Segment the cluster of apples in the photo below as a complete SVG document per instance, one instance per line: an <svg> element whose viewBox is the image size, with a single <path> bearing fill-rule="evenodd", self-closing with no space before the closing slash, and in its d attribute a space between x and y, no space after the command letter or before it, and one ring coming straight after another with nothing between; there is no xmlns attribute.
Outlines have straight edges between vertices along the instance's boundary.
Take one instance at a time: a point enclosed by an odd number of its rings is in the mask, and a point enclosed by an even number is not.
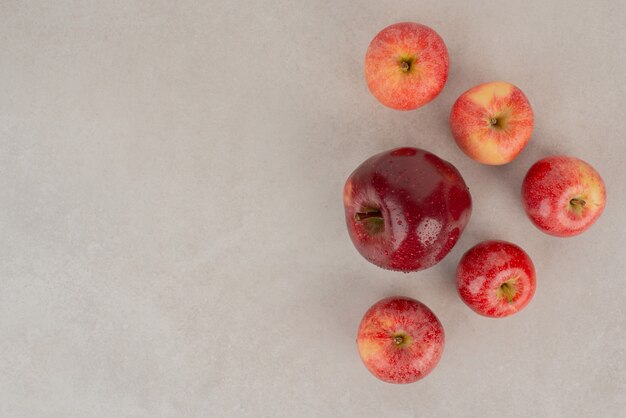
<svg viewBox="0 0 626 418"><path fill-rule="evenodd" d="M364 258L382 268L406 272L422 270L435 265L449 253L461 235L470 218L472 203L471 195L460 173L454 166L429 152L410 146L379 153L366 160L348 177L343 194L347 227L353 243ZM379 379L392 383L411 383L427 375L439 363L444 347L444 328L434 313L423 303L407 297L390 297L377 302L366 312L359 326L357 339L358 351L366 367ZM412 110L427 104L439 94L447 80L449 61L447 49L441 37L429 27L415 23L398 23L383 29L370 43L365 60L366 81L371 92L383 105L400 110ZM498 81L473 87L460 96L451 110L450 123L452 134L458 145L469 157L483 164L500 165L512 161L528 143L533 132L534 118L529 101L520 89L509 83ZM597 171L581 159L565 156L551 156L536 162L529 170L523 182L522 199L527 216L541 230L554 236L567 237L581 233L597 220L604 208L606 196L603 182ZM458 265L456 283L459 296L474 311L488 317L504 317L516 313L529 303L535 291L536 274L532 261L523 248L508 242L491 240L479 243L464 254Z"/></svg>

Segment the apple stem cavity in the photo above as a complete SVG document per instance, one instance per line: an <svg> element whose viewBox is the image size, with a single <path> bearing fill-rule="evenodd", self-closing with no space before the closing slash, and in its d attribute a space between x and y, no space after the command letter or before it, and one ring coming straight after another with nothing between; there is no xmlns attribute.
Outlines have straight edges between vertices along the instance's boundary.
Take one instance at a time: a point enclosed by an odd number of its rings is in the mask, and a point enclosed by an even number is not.
<svg viewBox="0 0 626 418"><path fill-rule="evenodd" d="M367 219L376 218L380 218L381 221L382 219L382 213L378 210L365 210L364 212L360 212L356 213L354 217L356 221L362 221Z"/></svg>
<svg viewBox="0 0 626 418"><path fill-rule="evenodd" d="M395 335L394 340L395 345L399 346L400 345L404 342L404 337L400 336L396 336Z"/></svg>
<svg viewBox="0 0 626 418"><path fill-rule="evenodd" d="M573 207L582 209L586 204L586 201L582 199L578 198L572 198L569 203L573 206Z"/></svg>
<svg viewBox="0 0 626 418"><path fill-rule="evenodd" d="M501 299L502 298L506 298L509 303L512 303L513 300L517 292L517 291L512 281L508 281L504 282L499 288L498 293Z"/></svg>
<svg viewBox="0 0 626 418"><path fill-rule="evenodd" d="M365 228L371 235L375 235L380 233L384 231L384 221L382 213L379 209L373 208L365 208L359 212L355 213L354 217L355 221L362 223Z"/></svg>

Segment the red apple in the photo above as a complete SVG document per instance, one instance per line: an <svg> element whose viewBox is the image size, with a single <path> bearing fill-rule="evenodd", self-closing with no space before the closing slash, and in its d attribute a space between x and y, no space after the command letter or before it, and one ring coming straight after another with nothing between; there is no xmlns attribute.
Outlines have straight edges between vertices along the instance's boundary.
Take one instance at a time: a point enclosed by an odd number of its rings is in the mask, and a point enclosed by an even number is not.
<svg viewBox="0 0 626 418"><path fill-rule="evenodd" d="M565 156L551 156L543 159L535 163L529 170L523 182L522 191L523 202L527 215L535 225L544 232L555 236L567 237L579 234L589 228L600 216L604 209L606 201L606 194L604 182L596 170L587 163L577 158Z"/></svg>
<svg viewBox="0 0 626 418"><path fill-rule="evenodd" d="M359 253L369 261L383 268L408 272L428 268L439 262L454 246L469 220L472 205L469 191L462 177L453 165L426 151L409 147L404 147L380 153L363 162L349 177L344 188L344 206L347 225L350 236Z"/></svg>
<svg viewBox="0 0 626 418"><path fill-rule="evenodd" d="M443 352L445 335L443 327L435 315L427 306L416 300L404 297L391 297L382 300L373 305L365 314L360 324L357 337L357 342L359 353L364 364L373 375L386 382L402 384L414 382L424 377L434 369L439 361Z"/></svg>
<svg viewBox="0 0 626 418"><path fill-rule="evenodd" d="M452 133L459 147L471 158L483 164L496 165L506 164L516 158L529 141L533 131L534 121L533 111L528 100L519 88L507 82L498 81L484 84L474 87L462 94L457 100L453 106L450 117L450 122Z"/></svg>
<svg viewBox="0 0 626 418"><path fill-rule="evenodd" d="M511 315L524 308L531 300L535 292L536 282L534 266L529 256L519 246L503 241L490 240L478 244L465 253L459 263L457 270L456 281L458 293L463 301L476 312L486 317L503 317Z"/></svg>
<svg viewBox="0 0 626 418"><path fill-rule="evenodd" d="M447 79L449 62L447 49L442 39L433 29L420 24L407 22L390 25L377 34L370 44L365 56L365 74L368 87L373 95L384 105L399 110L411 110L423 106L435 98L443 88Z"/></svg>

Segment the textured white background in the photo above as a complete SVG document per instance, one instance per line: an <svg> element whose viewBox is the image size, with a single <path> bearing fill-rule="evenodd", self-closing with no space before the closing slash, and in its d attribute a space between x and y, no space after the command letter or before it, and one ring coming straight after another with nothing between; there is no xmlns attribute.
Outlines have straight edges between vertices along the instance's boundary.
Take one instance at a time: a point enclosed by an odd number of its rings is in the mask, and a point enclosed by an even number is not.
<svg viewBox="0 0 626 418"><path fill-rule="evenodd" d="M0 1L0 417L292 417L296 416L441 417L618 416L625 411L626 370L624 178L626 85L625 6L623 1L284 1ZM341 193L344 180L361 161L377 152L404 144L426 148L454 164L463 174L475 200L472 220L454 250L435 268L408 275L380 270L359 257L345 230ZM447 345L440 366L426 379L406 387L380 383L362 366L353 340L363 312L381 297L397 294L419 298L433 309L446 327ZM413 113L382 108L368 92L363 77L364 53L371 38L386 25L408 19L434 27L447 43L451 59L450 78L441 95L431 104ZM536 114L535 134L526 150L511 165L493 168L472 162L453 143L446 119L456 96L475 84L498 79L514 82L528 95ZM608 187L608 206L594 228L574 239L557 239L542 234L525 218L518 195L524 173L535 160L557 152L581 157L599 169ZM453 273L461 254L481 239L508 239L527 249L538 270L537 294L525 311L506 320L480 318L461 303L454 289Z"/></svg>

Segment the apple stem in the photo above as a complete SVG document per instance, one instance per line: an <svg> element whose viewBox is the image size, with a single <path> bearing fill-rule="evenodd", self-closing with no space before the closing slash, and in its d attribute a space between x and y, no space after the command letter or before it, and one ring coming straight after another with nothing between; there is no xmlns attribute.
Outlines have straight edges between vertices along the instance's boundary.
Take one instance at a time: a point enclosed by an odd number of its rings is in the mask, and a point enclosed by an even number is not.
<svg viewBox="0 0 626 418"><path fill-rule="evenodd" d="M511 284L507 282L504 282L500 287L500 289L501 295L505 297L510 304L512 302L514 298L516 293L517 293L515 287Z"/></svg>
<svg viewBox="0 0 626 418"><path fill-rule="evenodd" d="M371 218L382 218L382 213L378 210L373 210L375 211L359 212L354 215L355 220L360 221Z"/></svg>
<svg viewBox="0 0 626 418"><path fill-rule="evenodd" d="M404 61L402 61L400 65L401 69L406 72L410 69L410 64L408 62Z"/></svg>
<svg viewBox="0 0 626 418"><path fill-rule="evenodd" d="M403 343L404 342L404 338L401 336L395 336L394 339L394 343L397 345L399 345Z"/></svg>
<svg viewBox="0 0 626 418"><path fill-rule="evenodd" d="M570 204L573 206L578 207L584 207L586 203L585 200L577 198L574 198L570 200Z"/></svg>
<svg viewBox="0 0 626 418"><path fill-rule="evenodd" d="M490 124L493 126L497 125L498 123L498 119L496 118L491 118L490 120Z"/></svg>

